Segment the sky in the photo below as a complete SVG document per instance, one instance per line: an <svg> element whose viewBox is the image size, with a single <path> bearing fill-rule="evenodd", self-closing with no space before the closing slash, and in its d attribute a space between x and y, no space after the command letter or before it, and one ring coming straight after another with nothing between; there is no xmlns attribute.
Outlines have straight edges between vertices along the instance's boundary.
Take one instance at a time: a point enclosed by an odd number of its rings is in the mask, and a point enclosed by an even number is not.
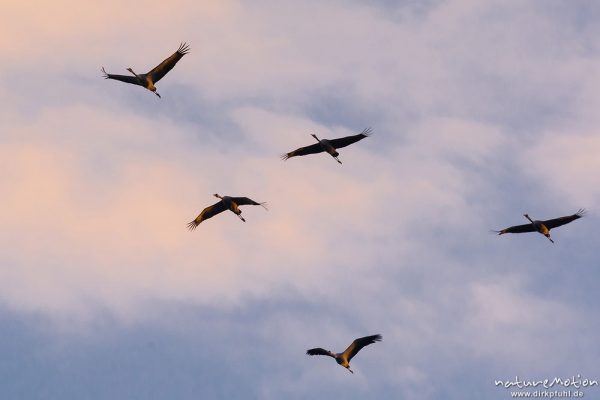
<svg viewBox="0 0 600 400"><path fill-rule="evenodd" d="M37 4L7 0L0 23L1 79L0 140L0 390L7 399L350 399L508 399L511 391L494 386L494 381L578 376L600 380L598 234L592 232L600 211L600 23L600 4L593 1L417 0L391 1L173 1L166 3L56 0ZM161 100L143 88L102 78L100 67L111 73L146 72L174 52L182 41L192 49L157 86ZM340 151L341 166L326 153L281 161L280 154L314 143L311 133L327 139L354 134L372 126L372 136ZM524 212L540 220L571 214L585 207L586 217L551 232L555 245L537 233L497 236L491 230L524 223ZM189 232L185 225L216 200L211 194L251 197L270 208L243 206L244 223L227 211ZM320 347L340 352L355 338L380 333L384 340L365 348L352 361L353 375L325 357L307 357L306 349ZM586 399L600 396L599 387L585 388Z"/></svg>

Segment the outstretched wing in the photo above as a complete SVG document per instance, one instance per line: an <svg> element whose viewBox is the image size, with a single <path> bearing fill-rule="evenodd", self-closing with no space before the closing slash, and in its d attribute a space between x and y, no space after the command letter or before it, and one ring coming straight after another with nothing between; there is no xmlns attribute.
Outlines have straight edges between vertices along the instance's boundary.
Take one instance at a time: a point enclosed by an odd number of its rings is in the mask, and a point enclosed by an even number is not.
<svg viewBox="0 0 600 400"><path fill-rule="evenodd" d="M349 361L364 347L368 345L382 340L382 336L378 334L377 335L373 335L360 338L354 340L350 346L345 350L343 354L347 357L348 361Z"/></svg>
<svg viewBox="0 0 600 400"><path fill-rule="evenodd" d="M555 228L564 225L582 217L585 213L585 209L580 209L578 212L572 215L566 216L561 217L544 221L541 222L549 229Z"/></svg>
<svg viewBox="0 0 600 400"><path fill-rule="evenodd" d="M349 145L359 141L371 135L372 129L368 127L359 134L345 137L336 139L328 139L329 143L336 149L345 147Z"/></svg>
<svg viewBox="0 0 600 400"><path fill-rule="evenodd" d="M291 152L284 154L282 157L283 160L286 160L291 157L300 156L319 153L325 151L320 143L317 143L312 145L304 147L299 148Z"/></svg>
<svg viewBox="0 0 600 400"><path fill-rule="evenodd" d="M236 203L238 206L243 205L259 205L266 209L265 202L259 203L247 197L232 197L232 201Z"/></svg>
<svg viewBox="0 0 600 400"><path fill-rule="evenodd" d="M132 84L141 85L142 85L137 77L133 76L123 75L110 74L105 71L104 67L102 67L101 70L103 73L103 77L106 79L112 79L121 81Z"/></svg>
<svg viewBox="0 0 600 400"><path fill-rule="evenodd" d="M181 43L179 49L169 57L157 66L151 70L148 74L153 82L156 83L166 75L175 65L183 56L189 52L189 46L185 43Z"/></svg>
<svg viewBox="0 0 600 400"><path fill-rule="evenodd" d="M194 220L187 224L187 226L190 230L194 230L201 222L214 216L226 210L227 210L227 205L222 200L218 202L205 208Z"/></svg>
<svg viewBox="0 0 600 400"><path fill-rule="evenodd" d="M306 354L311 356L316 355L322 355L329 356L335 358L335 354L330 351L326 350L322 348L314 348L306 351Z"/></svg>
<svg viewBox="0 0 600 400"><path fill-rule="evenodd" d="M525 224L521 225L513 226L503 229L499 231L493 231L496 232L500 235L507 233L520 233L531 232L535 232L537 231L535 227L534 227L532 223L528 223L530 224Z"/></svg>

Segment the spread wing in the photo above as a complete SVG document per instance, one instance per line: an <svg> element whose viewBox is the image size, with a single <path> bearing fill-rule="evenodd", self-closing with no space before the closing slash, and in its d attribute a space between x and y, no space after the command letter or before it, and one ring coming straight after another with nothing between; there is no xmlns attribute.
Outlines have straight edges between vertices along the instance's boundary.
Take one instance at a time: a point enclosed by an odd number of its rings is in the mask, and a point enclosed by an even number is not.
<svg viewBox="0 0 600 400"><path fill-rule="evenodd" d="M311 356L316 355L322 355L329 356L335 358L335 354L330 351L326 350L322 348L314 348L306 351L306 354Z"/></svg>
<svg viewBox="0 0 600 400"><path fill-rule="evenodd" d="M175 65L183 56L189 52L189 46L185 43L181 43L179 49L169 57L157 66L151 70L148 74L153 82L156 83L166 75Z"/></svg>
<svg viewBox="0 0 600 400"><path fill-rule="evenodd" d="M319 153L325 151L320 143L315 143L315 144L308 146L299 148L291 152L284 154L282 157L283 160L286 160L291 157L300 156Z"/></svg>
<svg viewBox="0 0 600 400"><path fill-rule="evenodd" d="M105 70L103 66L101 69L103 73L103 77L106 79L112 79L121 81L132 84L141 85L141 84L137 77L133 76L124 75L108 74Z"/></svg>
<svg viewBox="0 0 600 400"><path fill-rule="evenodd" d="M236 203L238 206L243 205L259 205L266 209L265 202L259 203L247 197L232 197L232 201Z"/></svg>
<svg viewBox="0 0 600 400"><path fill-rule="evenodd" d="M205 208L194 220L187 224L187 225L190 230L194 230L201 222L214 216L228 209L227 205L222 201L218 202Z"/></svg>
<svg viewBox="0 0 600 400"><path fill-rule="evenodd" d="M544 221L541 222L549 229L555 228L564 225L582 217L585 213L585 209L580 209L578 212L572 215L566 216L561 217Z"/></svg>
<svg viewBox="0 0 600 400"><path fill-rule="evenodd" d="M500 235L507 233L519 233L532 232L536 232L536 230L533 224L529 223L527 224L513 226L503 229L499 231L494 231L496 232Z"/></svg>
<svg viewBox="0 0 600 400"><path fill-rule="evenodd" d="M329 143L336 149L344 147L359 141L371 135L372 129L368 127L359 134L345 137L336 139L328 139Z"/></svg>
<svg viewBox="0 0 600 400"><path fill-rule="evenodd" d="M345 350L343 354L347 357L348 361L349 361L364 347L368 345L382 340L382 336L378 334L377 335L373 335L360 338L354 340L350 346Z"/></svg>

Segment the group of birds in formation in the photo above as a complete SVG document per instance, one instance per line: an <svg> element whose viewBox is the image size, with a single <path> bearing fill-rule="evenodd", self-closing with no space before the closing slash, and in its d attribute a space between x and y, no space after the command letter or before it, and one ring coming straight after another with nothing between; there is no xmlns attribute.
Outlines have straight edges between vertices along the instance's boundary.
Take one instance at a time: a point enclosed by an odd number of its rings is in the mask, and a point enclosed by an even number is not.
<svg viewBox="0 0 600 400"><path fill-rule="evenodd" d="M176 52L145 74L136 74L131 67L126 69L134 76L110 74L102 67L102 71L106 79L113 79L141 86L151 91L160 98L160 94L156 90L155 84L167 74L184 55L188 54L189 48L188 44L182 43ZM317 143L288 152L282 156L283 161L293 157L326 152L330 154L338 163L343 164L338 158L337 149L342 148L368 137L372 130L368 128L355 135L333 139L319 139L315 134L311 135L316 139ZM238 206L247 205L260 205L266 209L264 203L257 202L247 197L241 197L221 196L215 193L214 196L220 199L217 203L207 207L192 221L188 225L189 230L193 230L202 222L226 210L230 210L245 222ZM585 211L581 208L576 214L547 220L532 220L527 213L523 215L531 222L526 224L513 226L495 232L499 234L512 233L538 232L546 237L553 243L550 233L551 229L567 224L583 216ZM351 372L349 362L363 347L381 340L382 335L372 335L355 339L343 353L336 353L320 348L307 349L307 355L326 355L334 358L338 364L346 368Z"/></svg>

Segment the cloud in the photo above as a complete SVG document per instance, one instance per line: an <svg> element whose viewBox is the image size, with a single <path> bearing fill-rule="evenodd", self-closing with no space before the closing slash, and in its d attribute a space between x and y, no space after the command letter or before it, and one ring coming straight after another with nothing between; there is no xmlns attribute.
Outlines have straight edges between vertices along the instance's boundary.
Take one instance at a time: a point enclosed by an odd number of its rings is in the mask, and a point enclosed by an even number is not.
<svg viewBox="0 0 600 400"><path fill-rule="evenodd" d="M571 207L582 208L596 209L600 202L600 181L598 175L591 171L597 171L600 165L597 155L600 150L600 138L593 128L588 132L547 133L520 161L523 166L527 165L527 170L532 177L543 182L547 191L556 197L563 198ZM567 209L563 212L571 214Z"/></svg>
<svg viewBox="0 0 600 400"><path fill-rule="evenodd" d="M139 2L85 7L65 1L34 8L13 1L0 43L6 56L1 87L7 101L0 114L3 125L0 150L1 242L0 299L9 316L35 319L17 327L20 333L46 332L30 339L33 359L56 345L57 351L31 366L14 354L24 372L62 362L66 377L83 368L85 379L123 394L122 379L137 370L131 391L142 390L149 381L169 394L168 370L146 362L158 348L131 345L156 340L166 366L185 364L176 379L183 398L199 392L192 378L206 373L207 397L326 398L343 393L345 397L503 398L488 382L521 371L531 374L596 373L598 319L593 317L597 256L590 246L599 186L594 171L597 150L595 70L597 59L593 11L586 7L465 1L358 4L333 1L296 3L174 2L139 12ZM159 85L161 100L140 88L101 79L98 70L150 69L173 51L180 41L188 41L193 49ZM568 212L588 207L589 217L561 231L554 247L539 235L490 235L489 229L509 226L526 210L541 217ZM385 340L356 357L353 377L327 359L309 359L302 354L312 345L343 349L354 337L381 332ZM371 125L374 135L340 151L341 167L325 153L281 161L280 154L314 142L309 133L332 138L356 133ZM226 211L188 233L184 225L215 200L212 193L247 196L268 203L269 210L244 206L245 224ZM132 369L110 372L109 349L119 348ZM48 383L47 392L80 397L83 392L63 392ZM76 351L56 344L78 337Z"/></svg>

